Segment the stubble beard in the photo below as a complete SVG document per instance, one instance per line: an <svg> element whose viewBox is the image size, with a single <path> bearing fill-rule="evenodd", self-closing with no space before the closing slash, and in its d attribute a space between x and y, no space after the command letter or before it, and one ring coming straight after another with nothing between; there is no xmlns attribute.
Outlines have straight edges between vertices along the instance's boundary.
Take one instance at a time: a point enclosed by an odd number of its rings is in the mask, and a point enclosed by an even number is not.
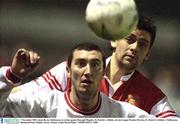
<svg viewBox="0 0 180 124"><path fill-rule="evenodd" d="M97 93L98 92L91 91L87 90L89 91L80 91L78 92L77 90L77 94L81 100L86 101L88 101L95 98Z"/></svg>
<svg viewBox="0 0 180 124"><path fill-rule="evenodd" d="M119 67L129 72L130 71L134 70L137 66L137 62L132 62L128 60L127 61L124 57L119 63Z"/></svg>

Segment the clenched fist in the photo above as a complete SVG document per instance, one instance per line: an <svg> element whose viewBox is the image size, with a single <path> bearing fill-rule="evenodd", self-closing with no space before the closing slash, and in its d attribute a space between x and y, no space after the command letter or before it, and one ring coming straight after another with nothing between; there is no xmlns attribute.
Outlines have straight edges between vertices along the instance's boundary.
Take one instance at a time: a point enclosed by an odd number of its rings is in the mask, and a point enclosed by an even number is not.
<svg viewBox="0 0 180 124"><path fill-rule="evenodd" d="M21 48L23 49L19 49L16 53L13 59L11 67L13 73L17 76L22 79L24 78L33 71L34 71L34 70L37 66L39 63L40 56L35 52L31 51L29 51L25 49Z"/></svg>

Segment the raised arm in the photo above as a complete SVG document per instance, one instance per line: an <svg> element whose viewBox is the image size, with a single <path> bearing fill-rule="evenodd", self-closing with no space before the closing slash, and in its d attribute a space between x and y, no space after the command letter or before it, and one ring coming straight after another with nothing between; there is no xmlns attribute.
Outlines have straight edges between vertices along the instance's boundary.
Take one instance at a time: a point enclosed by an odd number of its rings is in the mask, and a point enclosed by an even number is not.
<svg viewBox="0 0 180 124"><path fill-rule="evenodd" d="M11 99L11 95L14 98L17 98L16 97L14 97L14 92L18 91L18 86L21 85L21 79L25 78L25 77L33 71L37 66L40 58L38 54L32 51L29 51L25 49L19 49L16 53L14 57L12 62L11 67L4 67L0 68L0 115L3 116L9 116L9 112L7 112L7 110L11 110L12 107L15 111L18 107L18 105L14 107L12 103L10 107L10 102L14 100L14 104L18 104L16 102L21 100L19 99ZM22 98L20 94L20 98L24 99ZM22 107L20 106L19 106L20 108Z"/></svg>

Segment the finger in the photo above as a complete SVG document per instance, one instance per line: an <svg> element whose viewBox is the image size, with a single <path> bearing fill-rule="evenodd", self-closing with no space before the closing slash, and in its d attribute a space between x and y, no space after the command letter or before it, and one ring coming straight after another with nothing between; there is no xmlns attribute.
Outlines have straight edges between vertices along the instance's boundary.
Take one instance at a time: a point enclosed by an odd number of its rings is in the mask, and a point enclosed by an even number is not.
<svg viewBox="0 0 180 124"><path fill-rule="evenodd" d="M29 51L27 49L26 51L21 54L23 55L21 55L23 60L25 61L25 64L28 68L30 65L30 58Z"/></svg>
<svg viewBox="0 0 180 124"><path fill-rule="evenodd" d="M39 65L39 61L35 62L37 63L31 64L30 68L31 67L32 69L38 66L36 65Z"/></svg>
<svg viewBox="0 0 180 124"><path fill-rule="evenodd" d="M23 48L22 48L18 50L16 54L16 58L19 58L17 59L22 58L23 55L26 50Z"/></svg>
<svg viewBox="0 0 180 124"><path fill-rule="evenodd" d="M24 63L28 68L30 65L30 60L29 55L29 51L23 48L21 49L19 49L17 53L17 59L24 61Z"/></svg>
<svg viewBox="0 0 180 124"><path fill-rule="evenodd" d="M30 57L30 61L31 65L33 65L39 62L40 56L36 53L32 51L29 52Z"/></svg>

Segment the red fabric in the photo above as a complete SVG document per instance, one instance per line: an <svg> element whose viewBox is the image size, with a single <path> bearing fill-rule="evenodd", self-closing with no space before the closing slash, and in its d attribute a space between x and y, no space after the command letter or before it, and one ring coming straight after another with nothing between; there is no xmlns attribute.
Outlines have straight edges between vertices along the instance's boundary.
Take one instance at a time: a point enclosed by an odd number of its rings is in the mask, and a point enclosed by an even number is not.
<svg viewBox="0 0 180 124"><path fill-rule="evenodd" d="M108 96L109 94L109 85L107 81L105 80L107 79L103 79L101 82L100 91L104 93Z"/></svg>
<svg viewBox="0 0 180 124"><path fill-rule="evenodd" d="M11 81L16 84L17 83L18 83L22 80L19 78L11 72L10 67L8 70L7 68L6 75L7 79Z"/></svg>
<svg viewBox="0 0 180 124"><path fill-rule="evenodd" d="M157 87L148 79L138 72L136 70L135 72L131 78L127 81L123 82L122 84L116 91L113 95L112 98L116 100L123 101L130 103L132 103L138 107L150 113L151 110L154 105L164 97L165 97L164 93ZM101 86L101 91L105 93L105 94L109 93L109 84L107 83L102 83Z"/></svg>

